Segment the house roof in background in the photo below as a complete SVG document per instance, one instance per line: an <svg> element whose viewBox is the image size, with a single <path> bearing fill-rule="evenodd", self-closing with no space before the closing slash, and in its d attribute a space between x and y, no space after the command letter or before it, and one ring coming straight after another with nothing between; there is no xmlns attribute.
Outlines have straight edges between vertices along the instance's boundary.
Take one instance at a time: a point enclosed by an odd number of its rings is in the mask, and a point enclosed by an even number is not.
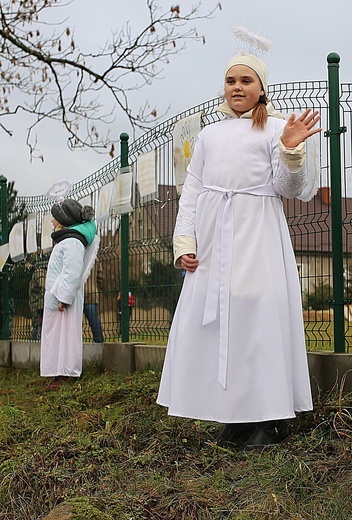
<svg viewBox="0 0 352 520"><path fill-rule="evenodd" d="M310 202L303 202L297 199L283 199L283 205L295 253L331 253L332 249L331 234L331 205L329 188L320 188L316 196ZM178 203L175 186L159 185L156 199L146 203L144 206L155 230L157 237L172 237L177 213ZM352 227L351 223L352 213L352 198L342 198L343 244L344 253L352 252Z"/></svg>
<svg viewBox="0 0 352 520"><path fill-rule="evenodd" d="M296 199L283 199L284 211L286 215L293 245L295 252L326 253L331 253L332 249L331 230L331 204L329 188L320 188L316 196L310 202L303 202ZM347 253L352 250L352 228L351 224L352 212L352 198L342 198L342 213L343 231L342 235L343 243L343 252Z"/></svg>

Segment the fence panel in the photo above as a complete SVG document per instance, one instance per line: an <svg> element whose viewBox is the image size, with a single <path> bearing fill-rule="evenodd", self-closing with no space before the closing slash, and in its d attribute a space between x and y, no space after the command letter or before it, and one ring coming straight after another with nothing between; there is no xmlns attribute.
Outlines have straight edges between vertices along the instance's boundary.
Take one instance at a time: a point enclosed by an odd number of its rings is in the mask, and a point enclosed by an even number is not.
<svg viewBox="0 0 352 520"><path fill-rule="evenodd" d="M342 198L343 238L345 253L344 275L345 287L345 298L352 298L352 260L351 256L352 246L352 228L351 224L352 212L352 203L351 199L352 189L352 143L351 139L352 127L352 84L347 84L343 83L341 86L340 104L341 108L341 124L346 127L346 132L342 134L342 141L341 145L342 155L342 168L343 172L342 179ZM346 351L352 352L352 305L345 305L345 331Z"/></svg>
<svg viewBox="0 0 352 520"><path fill-rule="evenodd" d="M215 109L221 100L217 98L197 106L162 123L132 143L129 148L129 162L134 168L133 198L134 210L129 217L129 270L130 286L135 302L130 319L130 339L165 344L183 278L181 272L173 268L172 247L172 235L178 207L173 164L172 133L177 120L201 112L203 125L212 124L222 117ZM331 264L329 152L326 139L320 134L320 152L322 168L321 186L317 195L308 204L295 199L283 201L296 257L301 282L303 307L308 350L333 349L332 315L327 302L331 292ZM103 281L99 293L100 316L106 341L120 340L120 321L118 297L120 289L120 255L119 218L111 217L100 225L101 243L98 259L103 271ZM327 81L314 81L270 85L269 95L276 109L286 113L312 108L320 110L324 130L328 125ZM47 257L39 253L35 255L27 255L24 261L12 267L12 294L15 309L12 327L12 337L18 339L29 339L31 323L28 301L28 286L31 273L37 263L46 263ZM351 225L352 200L349 196L351 192L351 145L349 136L351 128L351 84L342 85L341 104L348 133L344 135L344 256L346 263L346 296L352 288L352 266L349 252ZM89 177L73 186L69 196L79 200L89 196L93 207L97 205L100 189L114 179L119 163L119 157ZM158 189L156 195L141 200L138 195L136 163L138 156L155 149L157 156L157 179ZM25 202L29 213L37 212L39 236L41 215L50 210L51 201L44 197L20 198L19 202ZM346 308L346 341L352 343L351 319ZM89 341L93 338L89 326L84 320L84 338Z"/></svg>

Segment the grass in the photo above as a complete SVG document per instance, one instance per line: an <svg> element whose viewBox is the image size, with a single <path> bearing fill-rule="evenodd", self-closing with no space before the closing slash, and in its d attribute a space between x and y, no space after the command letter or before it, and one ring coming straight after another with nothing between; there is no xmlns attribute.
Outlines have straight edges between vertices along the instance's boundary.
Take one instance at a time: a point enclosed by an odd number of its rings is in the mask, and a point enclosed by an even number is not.
<svg viewBox="0 0 352 520"><path fill-rule="evenodd" d="M220 428L218 424L168 417L165 409L155 404L160 375L152 371L125 376L103 372L98 367L90 366L80 380L66 382L57 392L45 392L46 380L39 377L36 371L5 369L0 370L0 520L42 520L53 509L61 505L70 506L72 520L224 520L347 520L352 518L351 494L352 486L351 450L352 428L352 392L333 392L316 400L314 412L302 414L292 423L293 435L287 443L261 451L231 451L215 447L214 440Z"/></svg>

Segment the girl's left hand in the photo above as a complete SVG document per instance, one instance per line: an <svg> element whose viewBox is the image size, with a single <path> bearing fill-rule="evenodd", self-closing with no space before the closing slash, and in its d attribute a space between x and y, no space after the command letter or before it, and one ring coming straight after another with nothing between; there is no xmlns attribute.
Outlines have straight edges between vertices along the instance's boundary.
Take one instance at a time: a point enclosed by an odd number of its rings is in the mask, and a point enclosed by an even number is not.
<svg viewBox="0 0 352 520"><path fill-rule="evenodd" d="M290 148L294 148L304 141L309 137L314 134L320 132L323 128L312 128L317 124L320 119L318 111L315 111L311 113L311 109L307 109L300 117L296 118L295 114L292 114L288 120L281 137L281 140L285 147Z"/></svg>

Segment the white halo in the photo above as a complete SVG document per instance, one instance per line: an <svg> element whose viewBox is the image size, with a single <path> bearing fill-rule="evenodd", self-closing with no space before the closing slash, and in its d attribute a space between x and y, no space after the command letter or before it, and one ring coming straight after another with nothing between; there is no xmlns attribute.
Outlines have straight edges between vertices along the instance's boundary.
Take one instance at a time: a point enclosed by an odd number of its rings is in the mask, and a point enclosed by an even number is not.
<svg viewBox="0 0 352 520"><path fill-rule="evenodd" d="M273 41L268 38L250 31L245 25L235 25L233 28L233 32L236 38L248 46L252 52L254 51L267 52L271 49L273 45Z"/></svg>
<svg viewBox="0 0 352 520"><path fill-rule="evenodd" d="M71 189L73 184L70 180L66 179L62 179L53 183L46 192L45 195L52 198L59 199L65 198L67 194Z"/></svg>

